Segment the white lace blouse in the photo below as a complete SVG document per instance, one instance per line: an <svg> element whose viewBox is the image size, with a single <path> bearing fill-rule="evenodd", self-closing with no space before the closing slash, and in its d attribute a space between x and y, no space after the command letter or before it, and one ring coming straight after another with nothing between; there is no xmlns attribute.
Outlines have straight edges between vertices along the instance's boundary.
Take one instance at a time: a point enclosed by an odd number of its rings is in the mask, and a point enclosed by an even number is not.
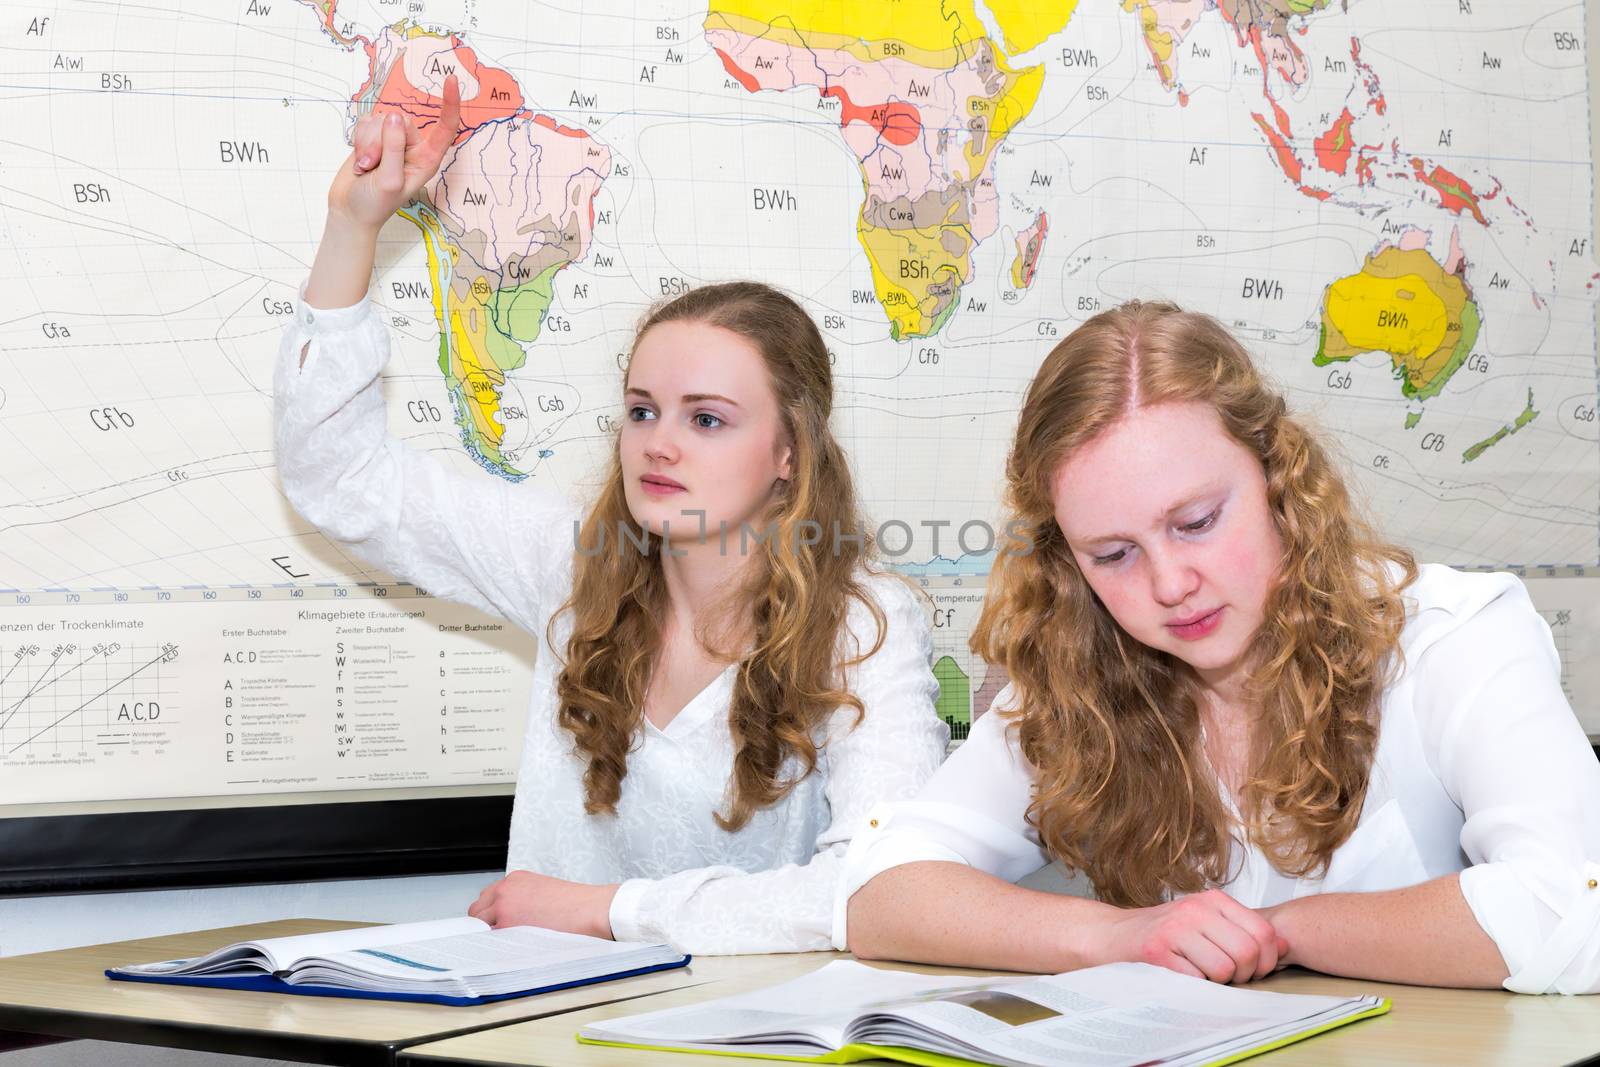
<svg viewBox="0 0 1600 1067"><path fill-rule="evenodd" d="M1551 633L1518 580L1507 574L1463 574L1441 566L1425 566L1407 591L1409 614L1401 639L1405 667L1383 695L1379 743L1360 821L1320 879L1293 878L1276 871L1257 847L1235 847L1235 875L1220 887L1246 906L1263 907L1314 893L1398 889L1454 872L1476 920L1497 945L1510 972L1505 987L1518 992L1600 992L1600 768L1563 692ZM1035 776L1002 715L991 712L975 723L970 737L912 802L884 806L851 845L835 920L842 932L848 898L876 874L900 864L929 859L963 863L1014 882L1049 862L1035 829L1025 819ZM998 709L1014 706L1009 687L993 702Z"/></svg>
<svg viewBox="0 0 1600 1067"><path fill-rule="evenodd" d="M661 730L646 721L629 761L615 817L584 813L583 762L556 720L555 657L544 640L547 621L571 590L576 506L541 488L456 473L389 436L379 376L389 356L389 337L368 303L328 311L301 304L282 338L275 375L277 464L284 493L306 519L368 561L444 597L501 615L539 639L526 737L516 785L507 866L595 884L621 883L609 913L618 940L661 940L693 953L801 951L844 947L832 921L836 884L850 837L874 804L913 796L942 761L949 730L933 711L937 693L928 620L914 591L892 576L865 576L865 585L887 617L883 646L845 679L866 710L858 727L854 709L842 707L826 727L818 767L786 796L731 834L715 825L735 756L727 718L735 667L723 672ZM876 632L870 613L859 602L851 607L845 649L870 648ZM568 630L554 635L560 649Z"/></svg>

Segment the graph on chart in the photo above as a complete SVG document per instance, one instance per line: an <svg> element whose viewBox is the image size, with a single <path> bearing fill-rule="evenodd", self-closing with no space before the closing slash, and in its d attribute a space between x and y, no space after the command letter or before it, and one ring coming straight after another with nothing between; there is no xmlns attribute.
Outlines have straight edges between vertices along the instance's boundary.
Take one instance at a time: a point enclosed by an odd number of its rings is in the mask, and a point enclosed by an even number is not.
<svg viewBox="0 0 1600 1067"><path fill-rule="evenodd" d="M532 673L530 641L516 628L406 586L182 589L0 592L0 610L14 600L18 611L0 611L0 818L29 814L7 806L250 797L331 791L451 788L501 790L513 781Z"/></svg>
<svg viewBox="0 0 1600 1067"><path fill-rule="evenodd" d="M180 713L170 669L180 654L177 644L111 641L32 643L0 649L0 764L93 760L121 749L131 751L165 748Z"/></svg>

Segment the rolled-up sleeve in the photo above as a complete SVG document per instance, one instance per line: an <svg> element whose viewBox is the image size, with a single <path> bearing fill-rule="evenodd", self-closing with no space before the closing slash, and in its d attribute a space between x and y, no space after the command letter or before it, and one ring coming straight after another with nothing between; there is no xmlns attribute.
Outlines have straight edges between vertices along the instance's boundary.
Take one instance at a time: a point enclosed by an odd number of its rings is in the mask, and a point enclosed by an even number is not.
<svg viewBox="0 0 1600 1067"><path fill-rule="evenodd" d="M1011 689L1007 688L973 727L970 736L912 800L877 806L850 846L834 909L835 944L847 945L845 922L849 898L876 875L897 866L918 861L943 861L963 864L1010 881L1016 881L1046 865L1050 859L1026 817L1036 774L1016 744L1015 735L997 709L1010 707Z"/></svg>
<svg viewBox="0 0 1600 1067"><path fill-rule="evenodd" d="M1524 993L1591 993L1600 991L1600 768L1561 688L1559 660L1547 626L1518 582L1425 651L1416 664L1416 712L1433 769L1465 817L1460 844L1472 866L1460 874L1460 888L1474 916L1499 949L1509 972L1505 988Z"/></svg>

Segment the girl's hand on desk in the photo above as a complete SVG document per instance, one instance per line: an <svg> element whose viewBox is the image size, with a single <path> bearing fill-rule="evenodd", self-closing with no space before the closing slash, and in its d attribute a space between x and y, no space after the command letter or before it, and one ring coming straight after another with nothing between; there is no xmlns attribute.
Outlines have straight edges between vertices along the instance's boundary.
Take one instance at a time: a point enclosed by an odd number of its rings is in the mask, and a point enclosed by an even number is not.
<svg viewBox="0 0 1600 1067"><path fill-rule="evenodd" d="M613 937L608 913L618 885L595 885L568 881L519 869L487 887L468 911L468 915L481 919L494 928L530 925L608 939Z"/></svg>
<svg viewBox="0 0 1600 1067"><path fill-rule="evenodd" d="M1287 942L1264 916L1240 904L1222 890L1209 890L1147 908L1121 909L1101 927L1099 946L1091 951L1095 962L1132 961L1151 963L1188 975L1222 983L1242 984L1272 974L1288 950Z"/></svg>

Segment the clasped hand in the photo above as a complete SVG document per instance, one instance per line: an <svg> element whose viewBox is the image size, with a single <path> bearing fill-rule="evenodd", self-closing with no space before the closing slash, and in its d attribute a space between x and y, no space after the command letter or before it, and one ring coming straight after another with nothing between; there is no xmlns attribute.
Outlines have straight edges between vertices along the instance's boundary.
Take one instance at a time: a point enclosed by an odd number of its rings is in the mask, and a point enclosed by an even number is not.
<svg viewBox="0 0 1600 1067"><path fill-rule="evenodd" d="M1119 909L1101 928L1102 945L1096 954L1100 959L1148 962L1184 974L1221 983L1241 984L1264 977L1288 962L1289 944L1264 914L1240 904L1222 890L1213 889L1147 908Z"/></svg>

